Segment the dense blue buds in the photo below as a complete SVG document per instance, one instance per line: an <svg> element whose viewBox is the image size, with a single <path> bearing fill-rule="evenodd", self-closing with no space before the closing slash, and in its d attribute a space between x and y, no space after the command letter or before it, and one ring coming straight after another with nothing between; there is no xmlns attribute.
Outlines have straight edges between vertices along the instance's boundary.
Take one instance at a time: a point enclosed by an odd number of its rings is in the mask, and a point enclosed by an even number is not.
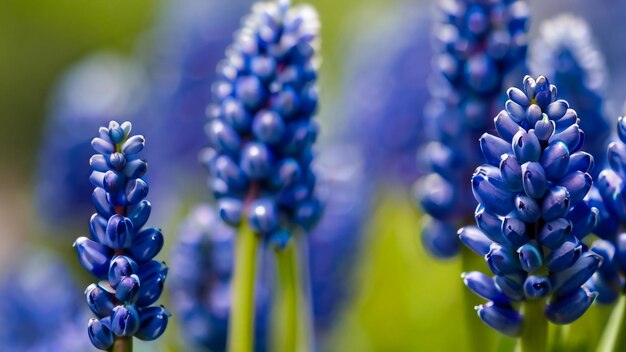
<svg viewBox="0 0 626 352"><path fill-rule="evenodd" d="M89 286L85 292L88 305L97 318L90 320L88 334L95 347L105 350L111 347L116 337L135 335L144 340L157 339L166 328L169 314L162 308L148 307L160 297L168 269L163 263L153 260L163 246L163 235L158 228L143 228L150 214L151 205L145 198L148 192L148 186L141 178L147 170L147 163L137 154L144 149L145 139L140 135L130 136L131 125L128 121L121 124L113 121L106 127L101 127L97 138L93 139L92 146L98 153L91 158L90 163L93 169L90 179L95 188L92 199L97 212L90 219L91 238L79 237L74 244L81 264L89 272L103 281Z"/></svg>
<svg viewBox="0 0 626 352"><path fill-rule="evenodd" d="M486 169L473 179L474 196L487 200L484 205L490 212L509 213L515 206L512 190L517 191L524 188L537 195L546 191L547 182L538 165L525 165L529 160L538 164L541 151L541 143L554 125L542 123L536 130L520 129L517 122L531 105L528 96L521 91L513 91L505 109L495 122L502 138L485 133L490 123L489 118L499 111L498 101L506 74L523 64L526 51L528 9L525 2L500 0L485 2L466 0L443 1L441 21L435 29L434 75L431 86L432 101L425 112L425 128L433 140L424 150L423 156L433 173L418 180L414 191L419 203L431 219L422 231L424 245L435 257L446 258L456 255L461 247L453 239L456 228L467 225L475 204L465 185L475 166L485 158L489 164L502 169L502 176ZM536 105L528 110L533 119L542 120L541 110ZM479 138L483 156L474 144ZM516 158L502 160L509 155Z"/></svg>
<svg viewBox="0 0 626 352"><path fill-rule="evenodd" d="M479 309L479 315L486 324L507 335L520 334L519 323L522 319L512 307L513 302L542 299L547 301L546 317L556 324L567 324L581 316L596 296L581 288L603 262L602 256L586 249L580 240L594 229L599 211L584 201L592 186L592 179L588 172L592 163L592 156L581 151L582 131L578 128L576 114L564 100L557 100L555 87L542 75L536 80L526 75L523 89L509 88L507 106L495 119L496 135L485 134L481 140L481 145L487 164L478 167L472 177L472 190L479 204L475 216L478 228L466 227L459 231L460 238L468 247L484 257L494 275L494 288L487 296L485 288L478 289L477 279L465 280L466 285L479 295L492 302Z"/></svg>
<svg viewBox="0 0 626 352"><path fill-rule="evenodd" d="M316 40L319 25L315 11L309 6L290 6L288 1L257 2L227 53L227 57L218 67L220 79L213 87L215 104L209 108L209 120L206 130L210 148L202 155L211 176L210 185L219 205L219 214L226 223L236 225L244 219L257 234L270 237L278 230L289 235L293 224L309 230L319 217L322 210L315 194L316 179L311 169L312 147L317 137L318 127L313 118L317 105L316 81L317 77Z"/></svg>

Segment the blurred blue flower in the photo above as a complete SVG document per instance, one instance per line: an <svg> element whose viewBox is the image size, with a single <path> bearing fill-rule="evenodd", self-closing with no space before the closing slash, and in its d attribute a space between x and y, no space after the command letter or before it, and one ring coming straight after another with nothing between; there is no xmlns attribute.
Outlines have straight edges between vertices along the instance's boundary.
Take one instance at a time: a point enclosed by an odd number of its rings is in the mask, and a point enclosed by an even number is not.
<svg viewBox="0 0 626 352"><path fill-rule="evenodd" d="M414 188L414 194L427 215L422 232L422 240L425 247L431 254L441 258L448 258L458 254L460 247L454 229L468 223L475 203L469 193L469 187L463 187L476 165L482 161L476 141L487 128L492 118L498 111L498 99L507 74L513 70L522 70L527 47L528 6L524 1L506 0L494 1L455 0L441 2L440 21L434 30L434 47L433 74L430 87L432 98L424 113L424 132L433 140L422 151L427 167L432 173L418 180Z"/></svg>
<svg viewBox="0 0 626 352"><path fill-rule="evenodd" d="M478 295L490 300L489 304L477 308L480 318L491 327L507 335L517 336L521 331L521 317L512 304L517 301L550 299L545 308L546 318L556 324L568 324L580 317L594 300L596 293L582 287L600 265L603 257L586 249L581 239L595 228L599 209L587 206L583 200L591 188L592 180L589 172L593 164L593 156L581 150L584 134L578 125L579 119L565 100L557 100L557 89L542 75L536 80L526 75L523 90L511 87L507 92L509 99L495 120L495 134L484 133L480 140L480 146L487 163L477 168L472 178L472 191L479 204L475 214L477 227L469 226L458 231L462 242L477 254L484 256L488 266L495 276L493 279L483 274L471 273L464 275L465 284Z"/></svg>
<svg viewBox="0 0 626 352"><path fill-rule="evenodd" d="M349 45L345 53L344 70L344 88L340 106L337 113L345 116L344 126L338 137L360 147L367 156L365 170L373 179L391 185L400 182L407 184L413 182L420 172L415 161L415 151L424 139L421 114L429 96L426 85L417 82L425 82L430 74L431 50L429 43L429 30L431 23L428 11L412 2L411 6L398 6L392 9L392 14L387 17L368 14L362 15L364 24L356 27L354 32L349 33Z"/></svg>
<svg viewBox="0 0 626 352"><path fill-rule="evenodd" d="M89 56L68 70L59 81L54 90L40 148L35 183L35 199L40 217L48 227L69 234L68 226L76 227L84 223L84 219L90 215L90 195L93 189L89 181L90 168L87 161L91 155L90 134L113 117L122 116L135 116L144 98L145 77L135 61L109 52L100 52Z"/></svg>
<svg viewBox="0 0 626 352"><path fill-rule="evenodd" d="M171 254L172 275L170 285L171 299L180 322L182 335L192 350L226 351L228 323L230 311L230 291L233 272L235 230L223 223L219 216L209 204L202 204L195 207L181 226L179 239ZM258 281L256 298L255 351L265 351L267 341L270 298L266 274L261 274Z"/></svg>
<svg viewBox="0 0 626 352"><path fill-rule="evenodd" d="M227 50L227 57L219 66L220 80L212 87L216 103L210 107L210 118L206 129L210 147L202 156L210 172L210 184L223 221L236 226L244 217L255 233L266 236L280 246L295 224L309 231L321 216L321 205L314 192L315 176L310 167L313 157L312 146L318 134L317 125L312 119L317 107L317 60L315 56L316 38L319 27L316 13L312 7L303 5L291 7L288 1L260 2L254 5L252 14L244 20L243 28L237 33L234 44Z"/></svg>
<svg viewBox="0 0 626 352"><path fill-rule="evenodd" d="M91 198L97 212L90 219L91 238L79 237L74 244L81 265L89 272L103 281L90 285L85 292L88 305L97 318L89 320L88 333L94 346L103 350L109 349L117 337L135 337L147 341L156 339L163 333L167 325L169 314L163 307L150 306L161 296L168 269L163 262L152 260L162 248L164 241L161 230L153 227L144 228L151 211L151 205L145 198L148 193L148 184L141 178L147 170L147 163L139 156L145 145L144 136L131 134L131 122L118 123L112 120L108 126L99 128L99 135L90 142L96 153L89 161L93 171L89 179L95 187Z"/></svg>
<svg viewBox="0 0 626 352"><path fill-rule="evenodd" d="M27 252L23 257L28 259L21 261L0 283L0 345L3 351L10 352L42 352L65 351L71 352L88 351L93 349L87 337L84 333L84 324L87 319L87 315L80 304L80 290L71 277L67 267L60 261L50 254L39 252L35 254Z"/></svg>
<svg viewBox="0 0 626 352"><path fill-rule="evenodd" d="M580 126L585 132L585 148L594 158L596 166L592 171L592 175L597 175L606 162L606 148L611 130L611 123L605 111L605 94L607 87L607 70L603 54L598 50L589 25L583 19L569 14L565 14L544 22L540 28L540 36L531 47L531 69L537 75L543 75L547 77L559 87L559 95L570 103L580 117Z"/></svg>

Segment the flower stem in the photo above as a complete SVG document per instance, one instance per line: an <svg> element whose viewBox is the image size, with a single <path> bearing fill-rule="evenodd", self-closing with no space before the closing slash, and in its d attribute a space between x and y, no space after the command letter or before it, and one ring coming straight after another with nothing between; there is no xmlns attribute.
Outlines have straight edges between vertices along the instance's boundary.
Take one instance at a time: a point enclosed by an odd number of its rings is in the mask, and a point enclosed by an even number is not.
<svg viewBox="0 0 626 352"><path fill-rule="evenodd" d="M597 349L598 352L626 351L626 335L624 332L626 328L626 294L621 294L618 302L614 308L610 318L607 324Z"/></svg>
<svg viewBox="0 0 626 352"><path fill-rule="evenodd" d="M111 352L132 352L133 350L133 345L132 336L128 336L124 337L116 337L114 341L113 348L112 346Z"/></svg>
<svg viewBox="0 0 626 352"><path fill-rule="evenodd" d="M276 347L281 351L296 351L297 329L298 320L297 317L298 303L297 296L298 292L297 285L295 246L293 239L283 251L277 250L276 255L279 282L282 299L280 303L282 306L279 325L280 324L282 332L278 335L283 338Z"/></svg>
<svg viewBox="0 0 626 352"><path fill-rule="evenodd" d="M521 352L543 352L547 351L548 323L544 313L545 305L545 301L542 299L537 299L535 300L529 300L525 301L523 306L524 322L522 333L520 340Z"/></svg>
<svg viewBox="0 0 626 352"><path fill-rule="evenodd" d="M254 307L256 263L256 259L259 242L258 236L249 228L245 219L241 223L239 231L236 240L235 266L234 270L232 307L229 325L229 339L228 344L230 352L249 352L253 350L254 336L254 322L255 312Z"/></svg>

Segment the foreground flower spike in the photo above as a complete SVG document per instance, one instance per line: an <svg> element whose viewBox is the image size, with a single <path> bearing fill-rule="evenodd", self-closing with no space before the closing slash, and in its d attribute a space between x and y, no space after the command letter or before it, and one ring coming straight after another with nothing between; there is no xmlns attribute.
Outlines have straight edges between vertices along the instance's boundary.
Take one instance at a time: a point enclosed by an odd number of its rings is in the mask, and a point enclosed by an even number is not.
<svg viewBox="0 0 626 352"><path fill-rule="evenodd" d="M284 245L291 234L293 225L310 230L320 217L321 206L314 192L315 176L311 170L312 148L318 133L317 124L312 119L317 107L317 63L315 59L316 38L319 27L316 11L309 6L290 7L288 0L275 2L260 2L254 5L251 15L245 19L243 27L236 36L235 43L227 50L227 57L218 68L222 79L213 86L216 104L209 108L210 120L206 128L210 146L204 156L211 175L210 183L222 218L226 223L236 226L245 220L256 234L266 237L278 245Z"/></svg>
<svg viewBox="0 0 626 352"><path fill-rule="evenodd" d="M495 115L499 109L497 102L507 73L522 66L527 46L526 40L528 11L525 1L505 0L486 1L472 0L441 1L441 22L435 29L434 35L435 39L434 76L431 92L433 98L425 112L425 129L433 139L424 150L424 158L432 173L419 180L415 186L416 198L428 215L422 234L423 244L430 253L440 258L454 257L460 249L455 229L468 223L475 205L465 185L474 168L482 159L474 142L487 128L489 124L487 117Z"/></svg>
<svg viewBox="0 0 626 352"><path fill-rule="evenodd" d="M522 89L510 88L507 93L509 99L495 119L495 135L485 133L480 140L480 146L487 163L477 168L471 180L473 194L479 203L475 213L477 227L469 226L458 231L462 242L479 255L484 257L495 278L478 273L468 273L463 276L466 285L478 295L491 301L477 310L480 318L489 326L507 335L522 336L522 349L532 346L545 350L545 318L556 324L568 324L580 317L594 300L596 294L582 287L600 265L602 257L592 251L588 251L581 241L595 226L599 211L582 201L592 186L592 179L589 173L594 161L590 154L581 151L584 135L578 124L578 117L565 100L557 100L557 90L543 75L536 79L525 76ZM523 318L514 308L513 302L524 302Z"/></svg>
<svg viewBox="0 0 626 352"><path fill-rule="evenodd" d="M205 349L213 351L226 351L228 324L231 307L230 298L235 249L235 230L223 223L218 214L209 204L202 204L195 207L181 226L179 239L172 252L171 259L171 280L168 285L170 289L172 304L181 325L181 333L185 338L186 348L192 350ZM258 280L255 298L256 303L255 316L255 351L267 351L267 341L269 317L269 290L264 280Z"/></svg>
<svg viewBox="0 0 626 352"><path fill-rule="evenodd" d="M115 346L122 349L132 345L132 336L145 340L155 340L165 331L170 313L162 307L152 306L160 297L168 270L166 264L153 259L162 248L164 241L160 228L144 228L150 214L151 206L145 198L148 193L148 186L142 178L147 169L147 163L138 155L144 148L145 141L142 135L131 135L131 122L120 124L112 120L107 127L100 127L99 136L92 140L92 146L97 153L89 160L93 170L90 179L95 188L91 197L97 212L90 218L90 238L80 236L74 244L81 264L85 269L102 281L90 285L85 292L89 307L97 317L89 321L88 331L90 339L96 348L105 350Z"/></svg>
<svg viewBox="0 0 626 352"><path fill-rule="evenodd" d="M559 95L573 106L580 116L580 126L585 132L586 137L584 147L594 158L596 166L592 172L594 177L601 171L606 161L606 154L607 140L611 130L611 124L605 112L605 92L607 88L607 70L603 54L598 49L590 27L583 19L569 14L565 14L543 22L540 28L540 36L531 47L531 67L534 72L550 77L551 81L560 88Z"/></svg>

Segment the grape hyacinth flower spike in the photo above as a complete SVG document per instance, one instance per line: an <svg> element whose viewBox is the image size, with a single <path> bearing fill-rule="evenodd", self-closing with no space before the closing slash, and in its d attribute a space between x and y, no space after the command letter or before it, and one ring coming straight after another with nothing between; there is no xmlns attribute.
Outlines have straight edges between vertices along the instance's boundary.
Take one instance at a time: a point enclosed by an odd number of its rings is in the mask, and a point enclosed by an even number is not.
<svg viewBox="0 0 626 352"><path fill-rule="evenodd" d="M583 200L593 184L589 172L593 164L593 156L581 150L584 138L576 112L563 100L557 100L557 88L541 75L536 80L527 75L523 80L524 89L510 88L507 93L509 99L495 119L495 134L485 133L480 140L480 146L487 163L477 168L471 180L473 194L479 203L475 213L477 227L469 226L458 231L462 242L476 253L484 257L494 277L477 272L464 273L463 278L467 287L479 296L488 299L488 303L477 307L479 317L489 326L507 335L521 337L521 351L546 351L547 320L557 324L569 324L581 316L593 302L597 294L583 286L600 265L603 257L588 249L580 240L594 229L598 216L598 209L585 205ZM523 315L515 309L521 302Z"/></svg>
<svg viewBox="0 0 626 352"><path fill-rule="evenodd" d="M165 331L170 313L161 306L151 306L160 298L168 270L166 264L153 259L162 248L164 241L160 228L144 227L150 215L151 205L145 198L148 193L148 186L142 178L147 169L147 163L139 156L145 145L143 135L131 135L131 122L119 124L112 120L108 126L100 128L98 137L93 139L92 146L97 153L89 161L93 171L89 179L95 187L92 196L92 201L96 209L90 220L90 237L79 237L74 244L81 266L102 281L90 285L85 292L88 305L96 317L89 320L88 331L89 337L96 348L104 350L112 348L116 351L132 351L132 336L148 341L156 339Z"/></svg>
<svg viewBox="0 0 626 352"><path fill-rule="evenodd" d="M456 236L456 228L470 224L475 203L471 198L468 187L462 187L482 159L475 141L487 129L489 122L488 118L495 115L499 109L499 99L507 74L523 66L527 45L528 6L524 0L509 0L479 1L473 0L441 0L440 21L433 31L434 43L433 73L430 88L432 97L424 112L424 130L432 139L421 151L425 166L431 173L417 180L413 191L418 203L427 215L422 232L422 242L426 250L435 257L443 259L455 257L462 247Z"/></svg>
<svg viewBox="0 0 626 352"><path fill-rule="evenodd" d="M243 22L243 28L236 34L234 43L227 51L226 59L217 67L220 79L213 87L215 103L208 108L209 122L206 128L210 147L202 154L210 174L210 184L221 217L227 224L240 227L237 242L233 300L229 344L232 351L248 351L252 348L254 276L257 248L262 237L276 247L279 273L288 274L288 286L294 289L295 270L281 270L296 265L295 251L289 241L295 229L310 230L320 218L322 208L315 192L316 177L311 169L313 154L312 147L318 133L317 123L312 119L317 107L317 63L316 54L319 24L315 10L307 5L291 6L288 0L257 2ZM295 349L294 331L281 334L286 340L280 343L288 350ZM290 314L285 325L290 329L296 329L295 305L285 311ZM289 304L297 305L292 299Z"/></svg>

